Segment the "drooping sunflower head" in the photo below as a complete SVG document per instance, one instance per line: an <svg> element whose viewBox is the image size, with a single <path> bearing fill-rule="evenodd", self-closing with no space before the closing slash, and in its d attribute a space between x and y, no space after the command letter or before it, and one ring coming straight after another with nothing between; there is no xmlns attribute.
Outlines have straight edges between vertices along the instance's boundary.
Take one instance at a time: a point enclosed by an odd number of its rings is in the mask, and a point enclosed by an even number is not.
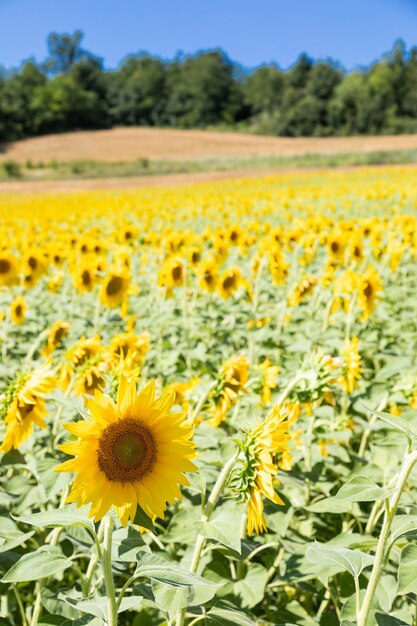
<svg viewBox="0 0 417 626"><path fill-rule="evenodd" d="M13 448L17 448L31 435L34 425L45 428L44 417L46 413L45 395L56 385L56 379L48 361L31 371L22 373L11 382L6 391L0 407L0 414L4 419L6 427L5 437L0 448L0 452L7 452Z"/></svg>
<svg viewBox="0 0 417 626"><path fill-rule="evenodd" d="M59 446L61 450L75 457L59 466L56 471L68 471L77 473L68 502L77 502L79 506L91 503L90 515L98 522L113 505L123 525L134 519L138 504L151 517L163 517L168 503L172 503L181 496L179 485L189 484L184 472L194 471L196 467L191 461L195 456L195 446L191 440L192 428L185 420L185 413L172 413L171 408L174 402L174 393L167 393L155 400L155 389L153 380L138 395L135 381L128 382L126 378L121 377L116 403L99 392L88 404L91 414L91 421L84 420L65 426L79 440Z"/></svg>
<svg viewBox="0 0 417 626"><path fill-rule="evenodd" d="M232 476L231 485L239 500L243 501L248 503L248 516L247 529L249 535L266 530L266 521L264 513L264 506L262 496L279 505L285 504L274 489L274 484L279 484L276 477L279 467L284 467L283 459L284 455L288 455L290 438L288 431L290 425L289 421L276 405L265 419L253 429L245 433L244 437L240 445L240 451L237 463Z"/></svg>

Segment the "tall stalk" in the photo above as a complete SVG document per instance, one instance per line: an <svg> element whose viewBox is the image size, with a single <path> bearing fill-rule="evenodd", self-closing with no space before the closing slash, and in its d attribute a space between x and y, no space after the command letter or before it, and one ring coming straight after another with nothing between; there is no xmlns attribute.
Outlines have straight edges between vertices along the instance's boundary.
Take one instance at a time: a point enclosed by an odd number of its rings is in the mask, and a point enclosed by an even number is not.
<svg viewBox="0 0 417 626"><path fill-rule="evenodd" d="M229 479L231 473L235 465L238 453L235 453L224 466L218 477L216 482L204 508L201 521L204 524L208 522ZM190 572L197 573L203 549L207 538L200 533L197 536L193 554L190 566ZM184 626L186 611L186 609L183 609L178 612L176 620L176 626Z"/></svg>
<svg viewBox="0 0 417 626"><path fill-rule="evenodd" d="M386 500L386 507L384 519L377 546L374 565L371 574L368 585L358 617L358 626L367 626L370 611L372 603L388 552L388 543L392 522L395 516L400 500L402 494L408 478L413 467L417 461L417 451L412 451L406 455L401 469L398 475L395 488L391 498Z"/></svg>
<svg viewBox="0 0 417 626"><path fill-rule="evenodd" d="M117 626L117 606L115 594L115 590L112 571L112 542L113 520L108 514L104 527L104 536L102 548L102 554L101 563L104 577L106 592L108 603L108 626Z"/></svg>

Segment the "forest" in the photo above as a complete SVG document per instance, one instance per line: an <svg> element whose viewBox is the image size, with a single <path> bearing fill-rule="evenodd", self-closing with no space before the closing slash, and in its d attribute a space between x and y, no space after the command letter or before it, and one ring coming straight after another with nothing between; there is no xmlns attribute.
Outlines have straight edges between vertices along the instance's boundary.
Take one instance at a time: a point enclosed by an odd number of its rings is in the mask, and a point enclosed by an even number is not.
<svg viewBox="0 0 417 626"><path fill-rule="evenodd" d="M315 60L303 53L290 68L283 70L271 63L249 70L232 61L222 50L201 51L191 56L179 54L173 60L164 60L146 53L128 55L115 70L106 69L102 60L82 47L83 33L77 30L74 34L51 33L47 39L48 55L44 62L26 61L16 70L0 69L0 140L6 142L32 136L83 129L103 129L118 126L147 126L181 128L216 128L282 136L339 136L365 134L396 134L417 132L417 47L407 49L403 42L397 41L390 52L368 67L347 72L333 60Z"/></svg>

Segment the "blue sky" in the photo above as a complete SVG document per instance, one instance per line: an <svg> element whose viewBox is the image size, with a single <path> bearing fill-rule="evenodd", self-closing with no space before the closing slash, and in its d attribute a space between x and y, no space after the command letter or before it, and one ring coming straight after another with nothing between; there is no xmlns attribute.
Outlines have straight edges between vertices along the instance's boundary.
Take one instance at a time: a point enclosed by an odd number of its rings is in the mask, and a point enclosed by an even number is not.
<svg viewBox="0 0 417 626"><path fill-rule="evenodd" d="M128 53L144 50L170 59L180 50L186 53L193 53L200 49L220 47L233 59L249 67L272 61L285 68L294 62L300 52L305 51L315 58L331 57L348 69L356 66L369 64L390 48L396 39L402 38L408 46L417 45L417 0L116 0L0 0L0 65L9 68L18 66L22 60L33 57L40 61L46 57L46 38L49 31L72 32L78 28L85 32L83 47L104 58L106 67L115 67Z"/></svg>

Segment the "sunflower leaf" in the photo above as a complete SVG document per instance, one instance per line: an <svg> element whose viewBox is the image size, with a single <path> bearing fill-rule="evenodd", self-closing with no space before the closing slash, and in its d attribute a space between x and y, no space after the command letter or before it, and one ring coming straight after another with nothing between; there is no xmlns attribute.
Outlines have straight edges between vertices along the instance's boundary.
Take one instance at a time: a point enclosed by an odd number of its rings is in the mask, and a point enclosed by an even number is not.
<svg viewBox="0 0 417 626"><path fill-rule="evenodd" d="M392 488L391 490L381 487L371 479L365 476L360 475L354 477L344 484L334 497L335 500L354 502L369 502L389 497L392 492Z"/></svg>
<svg viewBox="0 0 417 626"><path fill-rule="evenodd" d="M137 509L133 523L146 529L152 532L157 532L151 518L147 515L139 505L137 505Z"/></svg>
<svg viewBox="0 0 417 626"><path fill-rule="evenodd" d="M79 525L83 526L94 533L94 525L92 520L88 516L89 506L77 508L74 504L70 504L58 509L16 517L12 516L16 521L39 527L67 527L75 525Z"/></svg>
<svg viewBox="0 0 417 626"><path fill-rule="evenodd" d="M326 565L338 568L339 571L348 571L352 576L357 577L361 574L362 570L372 565L374 561L374 557L358 550L353 550L341 547L331 547L327 545L317 544L307 548L306 555L306 559L314 564Z"/></svg>
<svg viewBox="0 0 417 626"><path fill-rule="evenodd" d="M22 556L8 571L0 581L4 583L16 583L37 580L48 577L72 567L73 563L62 554L58 548L49 546L44 546L36 551Z"/></svg>

